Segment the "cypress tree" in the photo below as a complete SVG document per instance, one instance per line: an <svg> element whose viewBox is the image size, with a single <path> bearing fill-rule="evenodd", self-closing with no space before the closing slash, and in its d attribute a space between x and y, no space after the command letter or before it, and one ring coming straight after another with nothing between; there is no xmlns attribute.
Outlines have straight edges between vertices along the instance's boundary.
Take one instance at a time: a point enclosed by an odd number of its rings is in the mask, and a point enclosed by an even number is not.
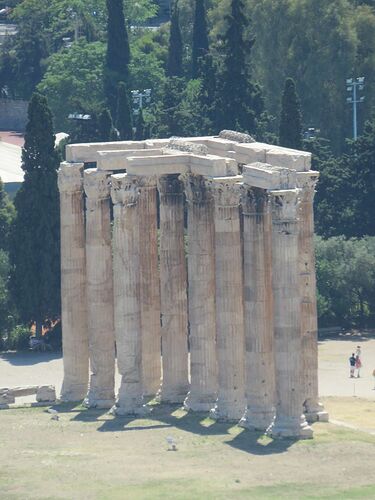
<svg viewBox="0 0 375 500"><path fill-rule="evenodd" d="M116 136L114 128L111 114L108 108L106 108L99 114L98 121L98 140L104 142L116 140Z"/></svg>
<svg viewBox="0 0 375 500"><path fill-rule="evenodd" d="M119 82L127 82L129 74L128 67L130 60L130 49L123 8L123 0L106 0L108 15L107 31L108 37L104 73L104 89L107 101L112 117L116 117L117 89Z"/></svg>
<svg viewBox="0 0 375 500"><path fill-rule="evenodd" d="M11 225L14 219L15 215L15 210L13 205L4 189L3 180L0 177L0 250L8 250L9 237L10 233Z"/></svg>
<svg viewBox="0 0 375 500"><path fill-rule="evenodd" d="M168 52L167 73L167 77L182 77L183 75L182 59L183 49L182 39L179 21L178 1L176 0L175 1L172 6L171 20L170 25L169 48Z"/></svg>
<svg viewBox="0 0 375 500"><path fill-rule="evenodd" d="M145 139L145 125L142 108L140 108L137 117L136 124L136 128L135 139L140 141Z"/></svg>
<svg viewBox="0 0 375 500"><path fill-rule="evenodd" d="M255 41L254 37L249 39L246 32L249 22L244 13L244 4L242 0L231 0L230 13L225 17L227 28L222 39L223 62L220 73L218 93L216 106L218 110L217 123L217 129L233 129L250 133L254 133L256 128L256 119L263 111L262 100L259 95L259 89L251 82L249 66L247 60Z"/></svg>
<svg viewBox="0 0 375 500"><path fill-rule="evenodd" d="M120 82L118 86L117 111L117 127L121 140L133 140L133 131L132 114L128 92L126 86L124 82Z"/></svg>
<svg viewBox="0 0 375 500"><path fill-rule="evenodd" d="M192 78L195 79L201 77L203 72L202 63L202 59L207 55L209 48L208 33L205 4L204 6L204 0L195 0L195 12L193 30L192 59Z"/></svg>
<svg viewBox="0 0 375 500"><path fill-rule="evenodd" d="M279 144L282 146L294 149L302 149L302 120L299 100L296 91L295 84L292 78L286 78L284 90L282 97L282 105L279 132Z"/></svg>
<svg viewBox="0 0 375 500"><path fill-rule="evenodd" d="M35 92L31 99L28 110L28 123L26 128L25 143L22 153L22 167L25 173L24 183L15 198L16 216L12 230L10 245L10 255L12 267L11 276L11 289L21 317L25 321L35 321L37 326L37 335L41 335L42 325L45 320L58 317L60 313L60 235L59 196L57 184L57 171L59 164L59 158L55 148L55 137L53 133L52 116L45 97Z"/></svg>

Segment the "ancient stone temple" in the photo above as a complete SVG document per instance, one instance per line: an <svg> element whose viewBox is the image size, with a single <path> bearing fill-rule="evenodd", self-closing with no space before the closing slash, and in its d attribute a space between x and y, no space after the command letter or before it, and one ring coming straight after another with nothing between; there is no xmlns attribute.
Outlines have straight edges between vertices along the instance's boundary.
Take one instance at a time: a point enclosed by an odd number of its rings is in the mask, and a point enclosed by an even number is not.
<svg viewBox="0 0 375 500"><path fill-rule="evenodd" d="M312 437L312 430L308 423L328 418L318 400L316 287L313 242L313 200L318 173L311 170L311 154L256 142L248 135L224 130L218 137L210 137L69 145L59 172L59 186L61 197L62 307L64 376L62 399L66 401L84 400L88 407L112 408L119 415L143 415L147 410L146 402L157 395L161 402L184 404L188 410L209 412L214 419L238 422L243 426L283 437ZM120 388L115 396L115 364L122 378Z"/></svg>

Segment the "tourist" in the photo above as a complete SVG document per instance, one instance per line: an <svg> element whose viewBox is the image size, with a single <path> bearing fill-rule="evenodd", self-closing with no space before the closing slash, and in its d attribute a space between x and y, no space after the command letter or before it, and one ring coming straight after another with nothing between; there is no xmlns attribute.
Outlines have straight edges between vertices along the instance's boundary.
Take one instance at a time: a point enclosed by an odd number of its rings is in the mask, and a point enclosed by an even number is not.
<svg viewBox="0 0 375 500"><path fill-rule="evenodd" d="M356 358L353 352L350 358L349 357L350 369L350 378L354 378L355 367L356 363Z"/></svg>
<svg viewBox="0 0 375 500"><path fill-rule="evenodd" d="M360 359L361 357L361 347L359 346L357 346L355 354L357 358L357 355Z"/></svg>
<svg viewBox="0 0 375 500"><path fill-rule="evenodd" d="M355 358L355 368L357 371L357 378L360 378L360 370L362 366L362 364L359 356L357 355Z"/></svg>

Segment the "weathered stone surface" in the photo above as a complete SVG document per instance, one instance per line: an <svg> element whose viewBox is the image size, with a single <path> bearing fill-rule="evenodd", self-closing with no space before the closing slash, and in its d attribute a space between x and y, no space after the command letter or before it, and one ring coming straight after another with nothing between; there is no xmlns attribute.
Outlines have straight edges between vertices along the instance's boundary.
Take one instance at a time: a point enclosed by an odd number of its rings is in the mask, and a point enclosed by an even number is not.
<svg viewBox="0 0 375 500"><path fill-rule="evenodd" d="M309 422L322 421L328 421L328 413L324 411L323 405L319 403L318 390L318 348L316 284L314 241L314 225L313 202L316 186L320 173L311 171L298 174L297 179L300 192L299 235L299 265L301 305L302 365L303 373L303 388L305 416Z"/></svg>
<svg viewBox="0 0 375 500"><path fill-rule="evenodd" d="M61 396L63 401L80 401L85 397L88 387L89 360L87 318L86 272L85 235L84 206L83 179L83 163L73 164L65 162L61 164L58 176L60 196L61 230L61 280L62 310L62 324L64 377Z"/></svg>
<svg viewBox="0 0 375 500"><path fill-rule="evenodd" d="M222 130L219 134L219 138L234 141L240 143L252 143L256 142L254 138L248 134L242 133L236 131L228 130Z"/></svg>
<svg viewBox="0 0 375 500"><path fill-rule="evenodd" d="M240 424L246 428L264 431L269 427L273 420L275 413L275 370L272 276L272 234L271 207L268 193L264 190L256 188L248 188L245 184L242 199L244 260L244 300L246 355L246 391L247 407L246 412Z"/></svg>
<svg viewBox="0 0 375 500"><path fill-rule="evenodd" d="M111 235L110 190L108 174L92 168L84 171L84 185L86 196L86 251L88 322L90 363L90 379L89 390L85 402L88 407L111 408L115 401L114 389L115 369L115 344L114 321L113 292L112 248Z"/></svg>
<svg viewBox="0 0 375 500"><path fill-rule="evenodd" d="M76 144L66 145L66 159L68 162L77 163L83 162L87 163L96 162L99 158L98 151L124 150L141 149L145 149L146 145L145 141L120 141L118 142L94 143Z"/></svg>
<svg viewBox="0 0 375 500"><path fill-rule="evenodd" d="M303 402L302 359L300 354L302 349L301 328L301 306L298 262L299 246L297 213L299 208L298 201L299 190L290 190L272 191L272 248L274 315L275 349L276 389L276 418L269 430L271 435L277 437L285 437L308 438L312 437L312 429L308 426L303 413Z"/></svg>
<svg viewBox="0 0 375 500"><path fill-rule="evenodd" d="M142 346L142 372L143 392L146 397L153 397L159 392L161 381L161 329L160 316L161 312L160 297L160 278L158 264L157 205L157 195L156 178L140 178L140 196L138 201L140 241L139 245L140 253L140 286L141 308Z"/></svg>
<svg viewBox="0 0 375 500"><path fill-rule="evenodd" d="M259 162L258 162L243 166L243 172L244 182L249 185L258 188L271 190L282 189L294 189L297 184L297 172L284 167L278 167Z"/></svg>
<svg viewBox="0 0 375 500"><path fill-rule="evenodd" d="M56 394L55 387L51 385L47 386L39 386L36 394L36 398L37 402L55 402L56 400Z"/></svg>
<svg viewBox="0 0 375 500"><path fill-rule="evenodd" d="M112 171L125 170L127 169L128 163L127 159L130 157L145 157L159 155L163 154L162 149L134 149L132 150L118 150L102 151L98 151L97 156L97 166L98 170Z"/></svg>
<svg viewBox="0 0 375 500"><path fill-rule="evenodd" d="M215 301L215 261L214 230L214 209L212 193L207 187L203 177L189 175L184 178L185 190L188 203L188 282L189 286L190 366L191 385L189 394L185 401L185 408L195 411L208 411L213 408L217 397L217 390L218 384L217 375L216 334Z"/></svg>
<svg viewBox="0 0 375 500"><path fill-rule="evenodd" d="M141 325L139 233L138 218L139 218L138 205L140 190L139 186L135 179L125 174L118 174L111 177L112 187L111 192L114 208L113 242L114 296L115 326L118 370L121 376L121 383L116 404L113 408L113 412L119 415L144 415L146 410L143 404L142 371L142 348Z"/></svg>
<svg viewBox="0 0 375 500"><path fill-rule="evenodd" d="M198 143L190 142L184 139L176 138L171 138L167 147L168 149L197 154L198 155L203 156L208 154L208 147L203 144Z"/></svg>
<svg viewBox="0 0 375 500"><path fill-rule="evenodd" d="M162 333L162 353L163 381L160 400L171 403L182 403L185 399L189 388L188 375L188 338L187 281L187 275L184 245L184 200L183 185L177 175L159 177L158 186L160 198L160 271L161 293Z"/></svg>
<svg viewBox="0 0 375 500"><path fill-rule="evenodd" d="M296 170L297 171L308 171L311 167L311 153L300 151L293 150L285 148L278 147L266 151L266 163L276 166L283 167Z"/></svg>
<svg viewBox="0 0 375 500"><path fill-rule="evenodd" d="M243 285L241 243L239 205L240 191L238 185L234 184L232 179L215 180L210 184L213 190L215 203L215 263L216 285L216 324L218 367L218 397L215 407L211 413L213 418L222 421L239 421L243 415L246 407L245 396L245 351L243 299L242 295Z"/></svg>

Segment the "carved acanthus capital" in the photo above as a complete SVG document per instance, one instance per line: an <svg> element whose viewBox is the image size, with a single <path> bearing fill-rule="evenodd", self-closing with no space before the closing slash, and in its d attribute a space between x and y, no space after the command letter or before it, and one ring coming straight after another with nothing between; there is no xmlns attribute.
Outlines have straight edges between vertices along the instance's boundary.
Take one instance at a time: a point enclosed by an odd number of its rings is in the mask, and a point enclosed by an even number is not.
<svg viewBox="0 0 375 500"><path fill-rule="evenodd" d="M242 211L243 215L247 216L258 215L264 215L270 208L270 196L268 191L264 189L254 187L250 188L245 185L241 189L241 197Z"/></svg>
<svg viewBox="0 0 375 500"><path fill-rule="evenodd" d="M207 180L207 184L211 187L215 202L215 206L220 207L239 207L241 194L241 185L237 182L232 182L237 178L233 177L234 178L228 178L228 181L219 180Z"/></svg>
<svg viewBox="0 0 375 500"><path fill-rule="evenodd" d="M83 177L84 163L75 163L63 162L60 166L58 173L58 186L60 193L74 193L83 191Z"/></svg>
<svg viewBox="0 0 375 500"><path fill-rule="evenodd" d="M301 195L302 201L312 202L314 198L316 192L316 188L319 178L320 173L317 171L308 171L304 172L297 172L297 187L301 189Z"/></svg>
<svg viewBox="0 0 375 500"><path fill-rule="evenodd" d="M273 222L277 223L290 222L296 222L298 217L299 199L300 189L292 189L290 190L280 190L270 191L272 206L272 210Z"/></svg>
<svg viewBox="0 0 375 500"><path fill-rule="evenodd" d="M112 200L115 205L119 204L128 207L134 206L137 204L140 194L140 189L138 179L137 177L130 176L126 174L116 174L111 176L111 194Z"/></svg>
<svg viewBox="0 0 375 500"><path fill-rule="evenodd" d="M84 187L86 195L89 200L96 201L106 199L110 197L110 179L107 172L102 171L98 171L97 169L88 169L84 171Z"/></svg>
<svg viewBox="0 0 375 500"><path fill-rule="evenodd" d="M203 176L197 175L188 174L184 174L180 176L181 181L184 183L187 202L191 204L203 204L212 201L212 192Z"/></svg>
<svg viewBox="0 0 375 500"><path fill-rule="evenodd" d="M159 193L161 197L183 195L184 190L184 186L180 179L180 174L171 174L169 175L164 175L159 177L157 182Z"/></svg>

